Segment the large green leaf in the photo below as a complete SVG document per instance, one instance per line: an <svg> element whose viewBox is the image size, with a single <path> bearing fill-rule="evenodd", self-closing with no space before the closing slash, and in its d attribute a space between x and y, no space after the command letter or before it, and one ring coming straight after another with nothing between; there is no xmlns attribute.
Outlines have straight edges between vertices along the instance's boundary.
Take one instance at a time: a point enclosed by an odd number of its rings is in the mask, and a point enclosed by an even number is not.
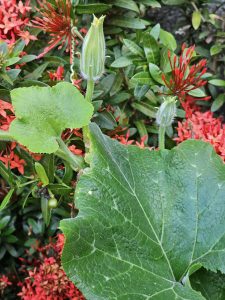
<svg viewBox="0 0 225 300"><path fill-rule="evenodd" d="M225 271L225 203L224 199L225 189L225 167L221 159L209 144L199 141L188 140L171 150L153 151L132 146L125 146L103 135L96 125L92 124L90 128L91 146L91 164L89 169L85 170L78 183L76 193L76 205L80 211L76 219L69 219L61 221L61 227L66 237L66 242L62 258L63 266L70 279L74 281L84 294L88 300L106 299L111 300L142 300L146 299L169 300L200 300L205 298L199 293L195 291L188 285L187 274L190 267L202 264L206 269ZM183 285L185 277L187 284Z"/></svg>
<svg viewBox="0 0 225 300"><path fill-rule="evenodd" d="M60 138L62 131L67 128L79 128L88 124L93 112L93 106L89 103L85 101L83 96L71 83L62 82L53 87L37 87L19 88L15 89L11 92L12 102L15 109L16 119L11 123L10 132L14 139L28 148L30 151L38 153L52 153L58 150L57 138Z"/></svg>

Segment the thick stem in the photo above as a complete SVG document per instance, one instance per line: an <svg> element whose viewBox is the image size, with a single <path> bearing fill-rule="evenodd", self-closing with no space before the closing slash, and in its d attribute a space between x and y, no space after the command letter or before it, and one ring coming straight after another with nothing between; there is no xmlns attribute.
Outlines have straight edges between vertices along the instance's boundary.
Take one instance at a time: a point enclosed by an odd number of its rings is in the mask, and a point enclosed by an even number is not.
<svg viewBox="0 0 225 300"><path fill-rule="evenodd" d="M159 148L160 150L164 150L165 148L165 133L166 127L160 126L159 129L158 139L159 141Z"/></svg>
<svg viewBox="0 0 225 300"><path fill-rule="evenodd" d="M87 102L91 103L92 101L94 90L94 88L95 84L93 80L88 80L87 83L87 88L86 92L85 99ZM90 146L89 143L89 139L88 135L89 131L89 127L88 126L84 126L83 129L83 137L86 151L86 155L89 151Z"/></svg>
<svg viewBox="0 0 225 300"><path fill-rule="evenodd" d="M84 161L83 157L75 155L70 151L69 150L64 142L60 138L57 140L59 145L59 149L57 150L55 154L64 160L68 162L73 170L77 171L83 168L85 164Z"/></svg>
<svg viewBox="0 0 225 300"><path fill-rule="evenodd" d="M94 84L95 84L93 80L88 80L87 83L87 88L85 98L86 101L91 103L92 101L94 90Z"/></svg>
<svg viewBox="0 0 225 300"><path fill-rule="evenodd" d="M14 141L13 137L12 137L8 131L6 131L0 130L0 141Z"/></svg>

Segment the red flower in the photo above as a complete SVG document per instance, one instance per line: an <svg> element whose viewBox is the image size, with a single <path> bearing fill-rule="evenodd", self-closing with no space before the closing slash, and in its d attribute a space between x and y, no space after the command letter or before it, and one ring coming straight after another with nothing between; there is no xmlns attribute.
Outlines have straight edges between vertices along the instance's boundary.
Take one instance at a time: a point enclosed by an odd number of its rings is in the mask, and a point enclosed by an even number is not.
<svg viewBox="0 0 225 300"><path fill-rule="evenodd" d="M59 66L56 71L56 72L53 73L49 71L48 73L49 75L50 80L55 81L60 81L64 79L64 71L65 71L63 66Z"/></svg>
<svg viewBox="0 0 225 300"><path fill-rule="evenodd" d="M11 0L0 0L0 39L5 41L10 44L15 43L16 39L20 37L25 40L26 44L32 39L36 39L36 37L29 34L29 40L28 37L27 31L24 31L25 26L27 26L29 22L29 18L28 16L31 9L30 4L30 0L23 1Z"/></svg>
<svg viewBox="0 0 225 300"><path fill-rule="evenodd" d="M145 142L147 139L147 135L146 135L142 137L141 138L140 142L133 140L129 140L130 135L129 130L128 130L126 134L127 135L121 135L115 134L114 139L118 140L121 144L128 145L134 145L134 144L140 148L143 149L145 148Z"/></svg>
<svg viewBox="0 0 225 300"><path fill-rule="evenodd" d="M21 160L18 155L14 153L13 149L14 150L16 146L16 143L11 143L11 144L7 150L5 151L0 152L0 161L2 161L8 168L8 166L12 169L18 169L18 171L22 174L24 174L24 170L25 162L22 158ZM15 117L13 114L13 108L11 104L2 100L0 100L0 129L3 130L8 130L9 127L11 122L12 122Z"/></svg>
<svg viewBox="0 0 225 300"><path fill-rule="evenodd" d="M79 90L81 90L81 87L82 79L73 79L73 85Z"/></svg>
<svg viewBox="0 0 225 300"><path fill-rule="evenodd" d="M211 99L211 96L206 97L202 98L195 98L189 95L186 95L185 99L186 100L181 102L182 106L184 109L186 114L186 118L192 117L190 116L195 112L200 110L200 107L196 104L196 100L204 100L206 101Z"/></svg>
<svg viewBox="0 0 225 300"><path fill-rule="evenodd" d="M21 288L21 292L17 294L24 300L62 300L66 299L77 300L86 300L81 293L76 287L68 278L62 268L60 262L60 258L62 250L64 243L64 236L59 233L56 245L51 242L51 243L46 246L42 248L36 248L40 253L40 260L35 262L35 267L31 270L24 269L28 276L24 281L18 284ZM52 253L50 257L48 257L48 253Z"/></svg>
<svg viewBox="0 0 225 300"><path fill-rule="evenodd" d="M45 32L49 34L51 38L47 46L44 50L38 57L39 58L44 56L44 55L58 45L58 49L60 49L64 46L66 47L66 51L69 51L71 47L71 41L72 37L71 32L71 0L55 0L55 5L50 3L45 0L42 1L38 1L40 8L36 10L40 13L41 17L35 17L35 19L32 26L41 29Z"/></svg>
<svg viewBox="0 0 225 300"><path fill-rule="evenodd" d="M18 32L18 36L22 38L24 41L26 45L28 45L31 39L32 40L37 40L37 37L30 34L29 31L24 31L19 33Z"/></svg>
<svg viewBox="0 0 225 300"><path fill-rule="evenodd" d="M7 168L9 165L10 169L14 169L16 168L21 173L19 174L24 174L24 167L26 163L25 164L25 160L19 158L19 156L13 152L13 147L12 149L13 142L10 149L10 154L4 154L0 153L0 161L2 161L6 166Z"/></svg>
<svg viewBox="0 0 225 300"><path fill-rule="evenodd" d="M3 116L1 117L6 118L7 116L7 110L13 112L13 109L12 104L2 100L0 100L0 116Z"/></svg>
<svg viewBox="0 0 225 300"><path fill-rule="evenodd" d="M4 291L7 287L8 286L12 285L12 281L11 283L8 277L4 275L0 275L0 296L3 296Z"/></svg>
<svg viewBox="0 0 225 300"><path fill-rule="evenodd" d="M221 119L217 118L214 118L212 112L209 111L204 113L200 112L195 112L188 118L182 122L178 122L178 127L177 129L178 133L178 137L174 139L179 143L185 140L190 139L199 139L212 144L216 152L225 160L225 124L222 124Z"/></svg>
<svg viewBox="0 0 225 300"><path fill-rule="evenodd" d="M83 155L83 151L82 150L77 148L75 145L71 145L70 147L69 145L69 149L73 154L81 156Z"/></svg>
<svg viewBox="0 0 225 300"><path fill-rule="evenodd" d="M139 148L144 149L145 147L145 142L148 138L147 134L146 136L145 134L142 138L141 136L140 144L137 140L136 143L136 144Z"/></svg>
<svg viewBox="0 0 225 300"><path fill-rule="evenodd" d="M126 134L127 135L122 134L118 135L119 134L115 134L114 139L118 140L121 144L128 145L132 145L134 142L134 140L129 140L130 134L129 129Z"/></svg>
<svg viewBox="0 0 225 300"><path fill-rule="evenodd" d="M15 117L13 114L13 109L12 104L2 100L0 100L0 129L3 130L8 130L9 127L11 122L12 122Z"/></svg>
<svg viewBox="0 0 225 300"><path fill-rule="evenodd" d="M172 72L171 77L168 81L165 74L162 75L162 78L165 84L174 96L178 96L180 101L184 101L186 96L189 92L201 87L205 85L208 81L203 80L202 77L207 71L206 65L207 61L205 58L201 60L196 64L191 65L191 60L193 56L194 52L195 46L192 46L186 49L186 45L184 43L182 47L181 57L177 57L175 54L173 60L171 57L171 53L168 49L168 56ZM204 98L198 98L198 100L207 100ZM207 99L208 101L208 96Z"/></svg>

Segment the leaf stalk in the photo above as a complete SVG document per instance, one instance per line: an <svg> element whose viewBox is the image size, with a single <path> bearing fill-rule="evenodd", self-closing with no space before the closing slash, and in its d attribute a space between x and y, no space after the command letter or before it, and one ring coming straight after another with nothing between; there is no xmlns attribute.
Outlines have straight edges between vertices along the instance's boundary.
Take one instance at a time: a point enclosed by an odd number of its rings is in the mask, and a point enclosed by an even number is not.
<svg viewBox="0 0 225 300"><path fill-rule="evenodd" d="M59 149L57 150L55 154L59 157L68 162L73 170L75 171L79 171L80 169L84 168L85 165L83 157L76 155L73 154L68 148L61 138L60 138L58 139L57 140L59 145Z"/></svg>
<svg viewBox="0 0 225 300"><path fill-rule="evenodd" d="M160 150L164 150L165 148L165 135L166 127L162 126L160 126L159 129L158 137L159 143L159 148Z"/></svg>

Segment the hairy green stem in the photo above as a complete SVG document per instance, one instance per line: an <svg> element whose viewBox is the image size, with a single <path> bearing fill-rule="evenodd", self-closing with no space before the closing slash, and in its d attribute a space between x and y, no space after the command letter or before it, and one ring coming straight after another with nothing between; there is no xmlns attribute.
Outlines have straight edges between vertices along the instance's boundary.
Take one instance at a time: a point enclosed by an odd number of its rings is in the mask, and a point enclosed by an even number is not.
<svg viewBox="0 0 225 300"><path fill-rule="evenodd" d="M55 154L64 160L68 162L73 170L77 171L83 168L85 164L84 161L83 157L75 155L70 151L66 145L62 140L60 137L59 139L57 139L59 145L59 149L57 150Z"/></svg>
<svg viewBox="0 0 225 300"><path fill-rule="evenodd" d="M160 150L164 150L165 148L165 135L166 127L162 126L160 126L159 129L158 139L159 141L159 148Z"/></svg>
<svg viewBox="0 0 225 300"><path fill-rule="evenodd" d="M88 80L87 83L87 88L85 98L86 101L91 103L92 101L94 90L94 86L95 84L93 80Z"/></svg>
<svg viewBox="0 0 225 300"><path fill-rule="evenodd" d="M88 80L87 83L87 88L85 98L86 101L91 103L92 101L94 90L94 88L95 84L93 80ZM87 154L89 151L90 146L89 143L89 138L88 136L89 132L89 128L88 126L84 126L83 129L83 136L86 152Z"/></svg>

